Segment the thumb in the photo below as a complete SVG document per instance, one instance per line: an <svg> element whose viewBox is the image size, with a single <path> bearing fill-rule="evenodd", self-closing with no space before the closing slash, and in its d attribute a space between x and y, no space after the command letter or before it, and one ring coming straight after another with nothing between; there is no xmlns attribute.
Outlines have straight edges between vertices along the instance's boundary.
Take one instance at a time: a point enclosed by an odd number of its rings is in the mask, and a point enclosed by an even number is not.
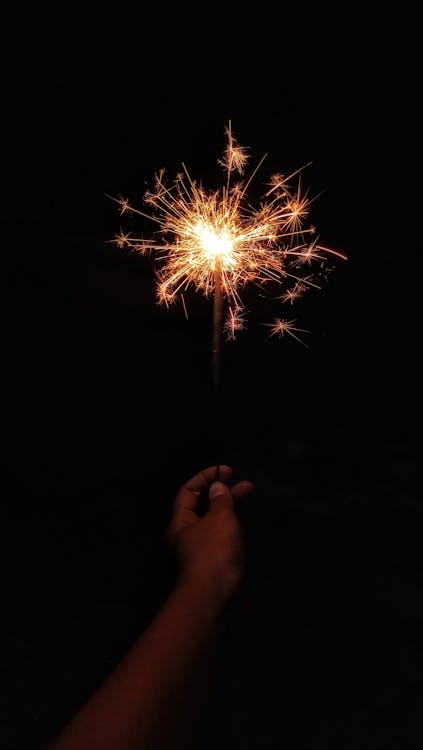
<svg viewBox="0 0 423 750"><path fill-rule="evenodd" d="M234 505L233 498L231 493L227 485L220 481L215 481L210 486L208 495L211 507L224 507L228 508L232 510Z"/></svg>

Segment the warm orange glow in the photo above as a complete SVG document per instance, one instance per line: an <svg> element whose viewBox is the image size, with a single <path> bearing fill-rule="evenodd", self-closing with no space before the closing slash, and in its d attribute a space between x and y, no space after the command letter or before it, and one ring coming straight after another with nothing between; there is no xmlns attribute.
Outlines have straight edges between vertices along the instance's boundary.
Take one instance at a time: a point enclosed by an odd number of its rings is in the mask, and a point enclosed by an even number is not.
<svg viewBox="0 0 423 750"><path fill-rule="evenodd" d="M270 324L263 324L271 328L270 336L275 336L276 334L279 338L283 338L286 332L288 334L301 343L307 346L300 338L296 333L309 333L305 330L294 326L295 320L290 320L275 318L274 323Z"/></svg>
<svg viewBox="0 0 423 750"><path fill-rule="evenodd" d="M186 167L171 183L165 180L164 169L156 174L154 190L148 191L143 198L149 212L136 209L124 198L116 199L122 213L138 214L155 222L159 230L153 239L137 238L121 231L115 238L117 245L141 253L153 252L158 265L157 299L159 303L171 304L181 296L185 308L183 295L191 286L208 297L214 292L217 267L222 291L228 303L228 316L224 327L228 338L233 339L236 333L244 328L245 313L239 291L249 282L262 289L267 285L274 285L283 292L277 299L291 304L308 289L320 287L322 268L329 254L344 258L341 254L318 244L315 228L305 226L311 204L300 184L292 190L290 183L300 170L287 177L280 174L272 176L268 188L257 207L252 206L247 198L247 190L265 157L261 160L247 180L231 183L234 172L243 175L249 156L235 138L230 123L226 129L227 143L223 158L217 161L226 171L226 181L219 190L210 193L192 179ZM278 318L271 326L271 335L288 333L297 338L292 322ZM311 272L311 266L316 267L316 273Z"/></svg>
<svg viewBox="0 0 423 750"><path fill-rule="evenodd" d="M226 229L216 231L211 225L207 225L199 222L195 228L195 232L206 260L210 261L211 265L215 266L215 260L218 255L220 262L224 267L233 267L237 263L233 249L233 241Z"/></svg>

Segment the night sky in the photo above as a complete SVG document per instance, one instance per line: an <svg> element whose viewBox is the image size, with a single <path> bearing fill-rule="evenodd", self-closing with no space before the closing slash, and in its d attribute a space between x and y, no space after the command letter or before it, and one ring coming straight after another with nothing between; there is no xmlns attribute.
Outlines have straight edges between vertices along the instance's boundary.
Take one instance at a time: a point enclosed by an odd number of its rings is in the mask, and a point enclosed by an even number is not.
<svg viewBox="0 0 423 750"><path fill-rule="evenodd" d="M258 491L241 511L251 548L249 579L228 641L221 715L206 748L336 748L413 749L423 691L423 558L418 539L421 511L417 482L420 389L418 309L420 294L417 266L421 253L418 205L420 146L418 58L413 16L370 18L357 8L343 9L342 16L273 17L272 9L253 16L203 7L195 18L181 11L163 22L164 9L136 20L115 9L103 18L34 15L6 20L2 69L3 135L1 224L4 255L2 296L6 302L3 329L5 594L6 615L2 624L6 705L4 750L43 747L117 660L160 605L171 580L162 540L175 491L191 474L216 461L216 433L219 437L219 460L233 466L236 477L253 479ZM214 411L211 384L211 303L193 293L187 300L189 314L156 306L153 269L150 260L125 253L110 242L119 229L150 235L149 221L122 217L108 195L122 195L138 203L160 167L173 177L185 162L192 176L213 187L221 180L219 165L229 119L241 144L249 147L252 166L269 154L252 187L254 197L273 172L290 172L311 161L302 178L316 200L310 214L323 243L348 255L348 262L337 261L325 287L282 312L309 331L306 348L292 340L268 340L261 323L272 318L275 307L247 292L248 326L236 342L224 345L220 416Z"/></svg>

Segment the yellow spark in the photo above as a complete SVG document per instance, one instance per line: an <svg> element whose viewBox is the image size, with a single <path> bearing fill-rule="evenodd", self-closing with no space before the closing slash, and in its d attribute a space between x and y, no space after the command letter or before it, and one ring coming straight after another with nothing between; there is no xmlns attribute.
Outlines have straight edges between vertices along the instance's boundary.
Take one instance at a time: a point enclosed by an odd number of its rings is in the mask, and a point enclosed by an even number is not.
<svg viewBox="0 0 423 750"><path fill-rule="evenodd" d="M218 164L228 171L228 176L231 172L236 171L242 175L246 164L250 156L246 152L246 148L240 145L232 133L231 122L225 129L228 140L223 157L218 160Z"/></svg>
<svg viewBox="0 0 423 750"><path fill-rule="evenodd" d="M224 324L223 329L226 335L227 340L234 340L236 337L236 333L244 329L245 325L244 314L242 308L236 308L234 309L230 308L228 316Z"/></svg>
<svg viewBox="0 0 423 750"><path fill-rule="evenodd" d="M132 210L128 200L120 196L117 200L118 204L119 202L120 210L120 215L122 215L127 212Z"/></svg>
<svg viewBox="0 0 423 750"><path fill-rule="evenodd" d="M285 332L295 339L308 348L308 345L303 342L300 337L295 334L299 332L304 333L310 333L307 330L293 326L296 320L290 320L275 318L273 324L263 324L271 329L269 337L276 335L283 339Z"/></svg>
<svg viewBox="0 0 423 750"><path fill-rule="evenodd" d="M285 302L289 301L292 305L306 290L306 286L303 284L296 284L293 288L289 290L279 297Z"/></svg>
<svg viewBox="0 0 423 750"><path fill-rule="evenodd" d="M126 234L121 230L120 229L120 233L115 236L115 241L116 245L120 248L124 248L126 246L130 247L131 243L131 237L130 233Z"/></svg>

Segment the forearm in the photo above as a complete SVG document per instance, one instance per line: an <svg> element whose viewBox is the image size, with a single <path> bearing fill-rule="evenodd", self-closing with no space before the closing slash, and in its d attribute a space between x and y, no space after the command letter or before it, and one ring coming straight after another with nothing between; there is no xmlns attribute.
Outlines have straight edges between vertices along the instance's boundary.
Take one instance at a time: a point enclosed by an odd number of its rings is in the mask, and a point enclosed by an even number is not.
<svg viewBox="0 0 423 750"><path fill-rule="evenodd" d="M180 581L151 624L136 642L115 671L81 710L53 745L51 750L92 750L95 746L107 750L163 750L186 745L187 737L179 735L183 727L192 726L200 717L192 714L192 695L201 700L204 687L204 673L219 639L223 624L224 608L218 596L210 593L210 589L200 583Z"/></svg>

